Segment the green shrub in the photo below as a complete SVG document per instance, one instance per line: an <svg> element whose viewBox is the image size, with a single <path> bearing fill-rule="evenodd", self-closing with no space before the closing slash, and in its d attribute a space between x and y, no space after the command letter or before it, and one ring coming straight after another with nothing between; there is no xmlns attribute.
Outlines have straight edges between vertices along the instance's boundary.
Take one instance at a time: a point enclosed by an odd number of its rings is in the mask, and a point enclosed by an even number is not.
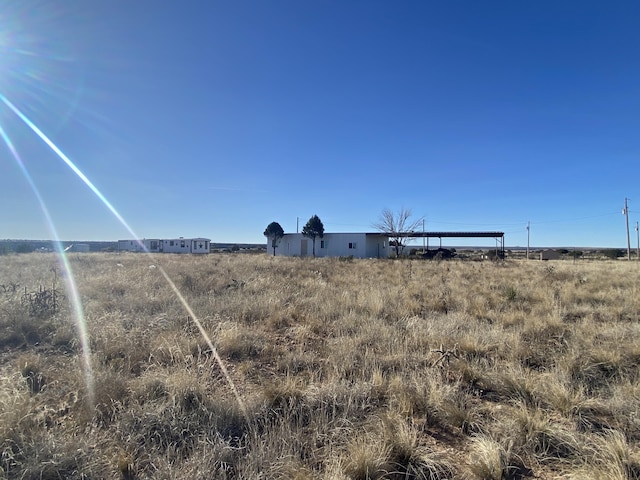
<svg viewBox="0 0 640 480"><path fill-rule="evenodd" d="M30 244L26 243L20 243L22 244L18 244L15 248L16 253L30 253L34 251L34 247Z"/></svg>
<svg viewBox="0 0 640 480"><path fill-rule="evenodd" d="M616 259L624 256L625 254L624 250L618 249L607 249L601 251L602 255L603 255L608 258L612 259Z"/></svg>

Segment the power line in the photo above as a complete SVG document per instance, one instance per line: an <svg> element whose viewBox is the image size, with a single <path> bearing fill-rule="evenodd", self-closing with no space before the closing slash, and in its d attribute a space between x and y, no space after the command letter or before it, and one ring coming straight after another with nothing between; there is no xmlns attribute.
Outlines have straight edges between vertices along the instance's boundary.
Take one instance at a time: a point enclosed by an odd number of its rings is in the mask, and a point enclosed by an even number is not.
<svg viewBox="0 0 640 480"><path fill-rule="evenodd" d="M522 225L522 222L516 223L478 223L456 222L450 222L433 220L428 218L425 220L430 224L436 224L455 225L478 226L515 226Z"/></svg>
<svg viewBox="0 0 640 480"><path fill-rule="evenodd" d="M360 227L364 227L373 228L372 225L353 224L349 223L341 223L327 222L323 222L329 225L348 226Z"/></svg>
<svg viewBox="0 0 640 480"><path fill-rule="evenodd" d="M599 218L609 216L614 216L619 214L616 212L614 213L608 213L596 215L581 217L570 218L570 219L559 220L539 221L531 222L531 224L541 225L541 224L564 223L570 223L570 222L586 220L595 218Z"/></svg>
<svg viewBox="0 0 640 480"><path fill-rule="evenodd" d="M493 223L478 223L456 222L451 222L435 220L427 218L429 224L461 225L472 226L520 226L533 225L537 225L559 223L568 223L572 222L617 215L618 213L610 212L612 213L606 213L587 216L552 220L520 222L516 223L501 223L497 222Z"/></svg>
<svg viewBox="0 0 640 480"><path fill-rule="evenodd" d="M610 212L593 215L579 217L575 217L562 219L520 222L514 223L501 223L497 222L491 223L478 223L458 222L442 221L426 218L427 224L432 225L436 224L445 225L457 225L471 227L509 227L524 226L525 229L529 229L534 225L543 225L563 223L569 223L606 217L615 216L619 214L618 212ZM332 226L342 226L364 228L376 228L371 224L347 223L324 221L325 225ZM520 233L520 230L512 230L504 233ZM633 210L627 209L628 212L634 212Z"/></svg>

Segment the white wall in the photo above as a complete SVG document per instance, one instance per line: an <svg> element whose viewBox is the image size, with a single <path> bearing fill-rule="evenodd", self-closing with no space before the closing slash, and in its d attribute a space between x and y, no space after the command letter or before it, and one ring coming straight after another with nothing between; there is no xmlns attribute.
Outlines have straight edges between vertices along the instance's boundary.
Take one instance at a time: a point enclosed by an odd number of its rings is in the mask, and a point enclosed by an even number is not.
<svg viewBox="0 0 640 480"><path fill-rule="evenodd" d="M162 240L158 239L143 239L143 241L142 241L146 248L149 252L158 252L162 251Z"/></svg>
<svg viewBox="0 0 640 480"><path fill-rule="evenodd" d="M359 258L376 257L384 258L388 256L388 239L382 235L368 235L364 233L325 233L323 238L316 238L315 253L317 257L347 257L351 256ZM295 234L284 234L276 249L276 255L288 256L313 256L313 241L299 233ZM305 255L302 248L304 240L307 244L307 250ZM269 243L268 254L273 254L273 249Z"/></svg>
<svg viewBox="0 0 640 480"><path fill-rule="evenodd" d="M206 254L210 253L210 240L203 238L195 238L191 240L191 253L196 254Z"/></svg>
<svg viewBox="0 0 640 480"><path fill-rule="evenodd" d="M191 239L186 239L168 239L161 241L163 242L162 249L164 253L191 253Z"/></svg>
<svg viewBox="0 0 640 480"><path fill-rule="evenodd" d="M366 235L366 257L371 258L385 258L389 257L391 253L391 249L389 247L389 239L384 235Z"/></svg>

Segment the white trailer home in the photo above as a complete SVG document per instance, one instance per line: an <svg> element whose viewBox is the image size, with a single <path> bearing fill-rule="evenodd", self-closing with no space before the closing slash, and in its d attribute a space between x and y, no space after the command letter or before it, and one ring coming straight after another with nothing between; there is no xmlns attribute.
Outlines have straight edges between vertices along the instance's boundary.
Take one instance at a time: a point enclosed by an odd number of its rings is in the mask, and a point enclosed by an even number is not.
<svg viewBox="0 0 640 480"><path fill-rule="evenodd" d="M369 258L387 258L390 252L388 236L380 233L325 233L322 239L317 237L315 241L315 257L342 257ZM280 240L275 250L276 256L297 256L304 257L313 255L313 240L298 233L285 234ZM267 253L273 255L273 249L269 242Z"/></svg>
<svg viewBox="0 0 640 480"><path fill-rule="evenodd" d="M133 240L118 240L118 244L117 249L118 251L141 252L145 251L141 243L143 244L145 240L140 240L140 242Z"/></svg>
<svg viewBox="0 0 640 480"><path fill-rule="evenodd" d="M146 251L154 253L177 253L200 254L206 254L210 253L210 244L211 240L207 238L185 238L181 237L177 239L143 239L139 241L133 240L118 240L118 251L124 251L141 252Z"/></svg>

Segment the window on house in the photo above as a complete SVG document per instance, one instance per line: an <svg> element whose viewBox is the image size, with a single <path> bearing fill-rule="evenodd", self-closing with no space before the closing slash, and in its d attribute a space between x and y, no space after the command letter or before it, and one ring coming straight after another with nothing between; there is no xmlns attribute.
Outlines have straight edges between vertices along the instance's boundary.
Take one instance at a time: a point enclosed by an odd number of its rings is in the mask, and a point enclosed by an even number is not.
<svg viewBox="0 0 640 480"><path fill-rule="evenodd" d="M355 249L357 248L356 243L357 242L351 242L348 244L348 248L351 249Z"/></svg>
<svg viewBox="0 0 640 480"><path fill-rule="evenodd" d="M181 248L184 248L185 246L185 241L183 240L181 240Z"/></svg>
<svg viewBox="0 0 640 480"><path fill-rule="evenodd" d="M174 246L174 242L172 239L169 243L170 246Z"/></svg>
<svg viewBox="0 0 640 480"><path fill-rule="evenodd" d="M320 244L320 248L322 249L326 248L326 242L325 240L321 240Z"/></svg>

